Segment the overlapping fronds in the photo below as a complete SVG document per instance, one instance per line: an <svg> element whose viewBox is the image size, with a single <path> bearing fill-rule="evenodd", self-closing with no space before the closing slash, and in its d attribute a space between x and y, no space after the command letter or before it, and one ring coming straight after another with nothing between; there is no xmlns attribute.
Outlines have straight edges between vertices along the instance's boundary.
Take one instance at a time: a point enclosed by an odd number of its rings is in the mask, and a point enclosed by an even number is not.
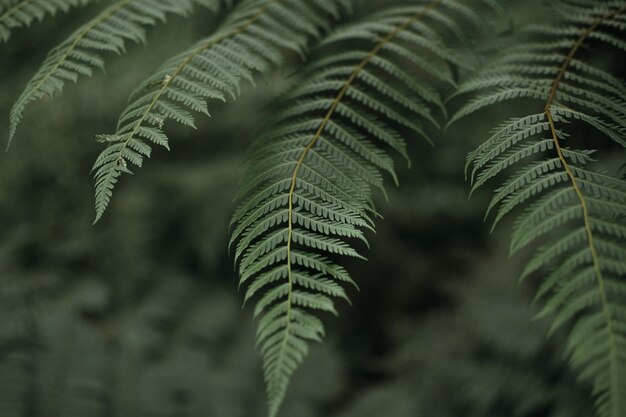
<svg viewBox="0 0 626 417"><path fill-rule="evenodd" d="M66 81L77 82L80 76L91 76L95 68L104 69L103 50L120 54L125 51L125 43L129 41L145 43L145 26L153 25L159 22L164 22L168 14L187 15L191 10L194 2L199 2L209 6L217 7L219 0L118 0L76 31L62 43L50 51L47 57L16 102L10 113L9 144L13 139L26 107L29 103L47 96L51 97L61 92ZM55 1L46 3L61 3Z"/></svg>
<svg viewBox="0 0 626 417"><path fill-rule="evenodd" d="M453 120L488 106L520 97L535 99L542 103L543 111L509 120L498 127L489 139L468 156L468 166L474 190L510 168L517 169L495 192L488 211L497 208L496 223L516 208L525 208L514 225L511 250L515 252L532 244L541 244L523 272L523 277L548 268L537 297L546 300L544 313L554 316L553 330L573 322L566 351L582 378L593 380L599 415L603 417L618 417L626 414L626 223L626 181L612 174L594 169L593 149L576 149L576 133L589 131L587 142L597 144L614 142L626 146L626 85L623 80L580 58L584 46L604 43L625 50L626 45L621 37L626 29L626 1L579 1L560 3L556 6L565 22L562 26L536 27L532 32L533 39L519 44L478 76L460 87L459 92L488 91L464 106Z"/></svg>
<svg viewBox="0 0 626 417"><path fill-rule="evenodd" d="M96 188L95 197L96 221L102 216L110 200L114 186L122 173L130 173L127 163L140 167L144 157L150 157L152 143L169 149L168 140L163 128L170 120L194 128L194 119L190 111L208 114L207 100L224 100L228 97L235 99L239 93L242 80L253 82L256 74L281 61L284 49L303 53L311 36L319 36L321 29L328 25L329 17L337 15L351 3L346 0L339 1L321 0L306 3L296 0L246 0L232 12L219 30L168 61L136 89L119 119L117 130L114 134L100 136L109 145L101 152L94 165Z"/></svg>
<svg viewBox="0 0 626 417"><path fill-rule="evenodd" d="M428 140L425 125L438 125L430 110L443 107L435 85L453 83L449 63L461 64L457 56L444 42L447 35L461 32L459 22L480 22L476 11L459 3L440 0L403 8L396 8L371 16L365 21L339 29L322 43L321 57L310 63L300 83L277 103L278 109L261 136L249 152L248 169L240 186L238 198L240 204L233 217L231 244L236 244L235 259L240 271L240 285L246 287L245 300L256 299L254 315L258 320L257 341L263 361L270 417L277 414L292 375L307 353L309 341L320 341L325 332L319 313L336 313L335 298L347 299L344 284L355 284L345 269L335 258L343 256L362 258L353 245L358 241L366 242L365 232L373 228L372 188L383 189L383 171L395 176L391 149L406 157L405 138L419 137Z"/></svg>
<svg viewBox="0 0 626 417"><path fill-rule="evenodd" d="M0 42L7 42L11 34L11 30L25 26L29 26L34 21L41 21L48 15L55 15L59 10L66 12L73 7L84 6L92 0L57 0L53 1L47 0L0 0Z"/></svg>

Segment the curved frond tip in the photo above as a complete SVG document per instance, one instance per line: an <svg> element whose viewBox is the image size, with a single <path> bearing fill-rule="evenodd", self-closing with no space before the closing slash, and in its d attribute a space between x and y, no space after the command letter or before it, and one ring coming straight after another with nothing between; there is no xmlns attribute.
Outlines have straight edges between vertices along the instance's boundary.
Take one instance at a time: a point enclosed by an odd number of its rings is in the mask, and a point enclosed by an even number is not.
<svg viewBox="0 0 626 417"><path fill-rule="evenodd" d="M462 16L481 21L472 9L459 9L457 2L439 0L416 6L392 9L369 17L367 21L345 26L327 37L320 45L321 57L308 64L298 84L279 100L275 114L249 152L247 159L248 167L238 193L239 206L233 216L231 243L235 245L235 258L240 274L240 285L245 288L245 301L255 300L254 315L258 322L257 341L263 361L270 417L277 416L291 377L306 356L311 341L320 341L324 334L324 327L319 315L324 313L336 314L335 299L347 299L345 285L356 285L339 261L341 257L363 258L354 247L359 242L367 244L365 233L373 228L373 188L383 190L383 172L395 178L392 150L408 159L404 138L420 138L429 141L426 125L437 127L437 119L431 109L442 109L442 101L433 83L451 84L449 64L458 58L443 40ZM406 61L414 64L421 76L406 71ZM354 49L353 45L369 45L370 49Z"/></svg>

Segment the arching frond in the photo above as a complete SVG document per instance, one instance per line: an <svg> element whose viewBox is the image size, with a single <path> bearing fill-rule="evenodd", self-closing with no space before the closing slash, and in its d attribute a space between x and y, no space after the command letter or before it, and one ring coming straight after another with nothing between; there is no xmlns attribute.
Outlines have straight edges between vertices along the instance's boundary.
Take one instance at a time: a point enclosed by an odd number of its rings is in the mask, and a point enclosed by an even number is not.
<svg viewBox="0 0 626 417"><path fill-rule="evenodd" d="M50 51L44 62L30 81L10 111L9 144L13 139L26 107L29 103L47 96L51 97L62 91L65 82L70 81L77 82L80 76L91 76L95 68L104 69L104 60L100 54L104 51L120 54L125 52L125 43L129 41L145 43L145 26L153 25L160 21L164 22L168 14L186 15L192 10L193 0L118 0L76 31L62 43ZM216 8L220 0L195 0Z"/></svg>
<svg viewBox="0 0 626 417"><path fill-rule="evenodd" d="M454 116L453 121L487 106L522 97L539 100L543 106L537 113L511 119L496 128L490 138L468 156L468 169L474 190L511 168L516 170L495 192L488 211L497 210L494 225L515 208L524 208L514 226L510 251L515 252L532 244L542 244L523 271L522 277L548 268L537 296L546 300L544 313L554 316L553 330L573 321L567 346L567 354L582 377L593 381L599 415L603 417L619 417L626 413L626 258L626 180L596 169L593 158L595 150L576 149L575 136L579 131L590 131L589 143L599 143L604 139L626 146L626 83L602 69L579 58L582 46L595 41L624 49L619 37L625 29L626 1L579 1L559 3L555 7L564 19L564 25L535 27L531 32L532 38L509 51L475 78L460 86L459 93L489 90L467 104Z"/></svg>
<svg viewBox="0 0 626 417"><path fill-rule="evenodd" d="M41 21L48 15L54 15L60 10L66 13L70 8L83 6L93 0L59 0L55 1L43 0L0 0L0 42L7 42L11 34L11 30L25 26L29 26L34 21Z"/></svg>
<svg viewBox="0 0 626 417"><path fill-rule="evenodd" d="M102 135L102 140L108 143L94 164L96 187L95 197L96 221L102 216L110 200L115 185L121 173L130 173L127 163L140 167L144 157L150 157L152 143L169 149L168 138L164 132L164 126L171 121L195 128L191 111L208 114L206 100L215 99L224 101L228 97L234 99L238 96L242 81L246 80L253 83L255 74L264 71L270 66L281 62L283 48L303 54L310 36L319 36L321 28L327 25L329 16L337 16L341 8L347 7L351 2L344 0L338 2L322 0L306 3L296 0L247 0L240 4L229 16L226 22L212 35L169 60L135 90L119 119L117 130L113 135Z"/></svg>
<svg viewBox="0 0 626 417"><path fill-rule="evenodd" d="M366 242L365 232L373 227L372 187L383 189L382 173L386 172L395 178L391 149L406 157L405 139L417 137L429 140L425 125L438 125L430 110L443 107L434 84L453 84L449 63L461 64L454 51L445 45L445 37L461 27L459 23L468 17L480 21L475 11L456 2L439 0L410 7L389 10L369 17L366 21L342 27L323 41L321 57L310 64L304 74L304 80L282 97L267 129L249 151L247 170L239 190L239 206L233 217L231 244L236 243L235 259L240 271L240 285L246 287L245 300L257 299L253 315L258 319L257 340L263 361L270 417L276 416L292 375L307 353L309 341L320 341L325 332L318 313L336 313L334 298L347 298L344 285L355 283L336 259L341 256L362 258L352 245L358 241ZM407 66L413 66L421 76L407 72Z"/></svg>

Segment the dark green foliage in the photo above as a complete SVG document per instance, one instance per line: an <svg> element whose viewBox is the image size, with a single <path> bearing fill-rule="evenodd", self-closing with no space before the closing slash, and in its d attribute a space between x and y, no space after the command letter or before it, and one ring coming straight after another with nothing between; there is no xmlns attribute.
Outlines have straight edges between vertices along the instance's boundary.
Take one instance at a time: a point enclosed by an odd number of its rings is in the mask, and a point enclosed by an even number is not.
<svg viewBox="0 0 626 417"><path fill-rule="evenodd" d="M248 153L249 167L239 188L240 205L234 215L231 242L237 242L235 256L240 272L240 284L247 288L245 300L258 296L254 316L258 320L257 341L263 358L269 398L270 416L275 416L284 396L291 376L308 352L307 341L320 341L325 331L317 312L336 313L333 298L347 298L343 285L356 285L342 265L333 260L337 255L362 258L352 246L357 241L367 244L364 233L373 227L372 216L376 214L372 199L372 188L383 189L382 172L396 177L389 149L408 157L404 137L428 138L423 124L438 125L431 113L431 106L440 109L444 106L432 83L453 84L448 63L461 64L461 59L442 41L446 31L462 32L455 19L467 18L471 23L480 20L472 10L459 4L435 2L422 6L388 10L359 23L338 29L322 43L332 52L309 63L302 82L282 98L266 130ZM408 63L426 74L417 79L403 68ZM364 48L345 52L347 45L361 43ZM436 30L443 21L443 34Z"/></svg>
<svg viewBox="0 0 626 417"><path fill-rule="evenodd" d="M342 2L320 2L305 7L297 0L246 0L230 13L226 22L212 35L165 62L161 68L143 82L134 92L119 119L116 134L99 136L107 145L94 164L96 187L95 199L96 211L96 221L101 217L109 203L114 187L122 173L131 173L128 164L140 167L144 157L149 157L152 149L148 143L159 145L169 149L168 138L162 129L169 120L195 128L192 111L209 115L206 100L218 100L225 101L227 97L234 99L239 95L242 81L254 82L255 73L265 73L270 66L279 64L282 60L282 50L288 50L303 53L310 36L319 36L321 28L327 25L330 17L339 15ZM282 19L290 23L276 33L277 22Z"/></svg>
<svg viewBox="0 0 626 417"><path fill-rule="evenodd" d="M552 331L574 320L575 324L571 330L567 351L573 365L584 379L593 379L599 415L617 417L626 413L626 287L626 246L626 180L598 166L594 149L581 148L576 141L582 139L571 126L589 125L588 134L596 146L603 140L611 140L622 146L626 145L626 107L623 100L626 84L608 72L580 57L582 47L589 42L605 43L623 50L625 45L619 37L625 29L626 2L613 1L598 5L592 1L560 9L565 23L561 26L540 26L532 29L525 40L509 50L476 77L460 87L458 92L489 90L464 106L452 120L489 106L522 97L536 99L543 107L543 112L512 118L496 128L491 137L468 156L473 191L512 167L516 170L496 191L488 210L497 209L494 226L507 214L520 207L526 208L517 218L511 242L511 252L516 252L532 244L542 243L522 273L522 278L549 268L536 297L547 300L542 315L554 316Z"/></svg>
<svg viewBox="0 0 626 417"><path fill-rule="evenodd" d="M626 407L626 183L623 172L626 137L626 84L622 80L626 1L563 0L549 4L489 0L371 1L343 0L138 0L80 1L0 0L0 32L2 68L8 94L0 99L9 116L9 142L22 122L23 145L1 163L0 313L0 414L11 416L201 416L240 417L264 414L263 384L271 417L420 416L589 416L593 397L599 417L622 417ZM501 251L485 256L483 228L474 223L481 200L467 202L458 185L460 156L470 150L466 169L474 192L500 180L488 209L498 225L516 213L509 252L534 251L527 265L500 262ZM108 207L117 181L175 138L177 151L170 162L141 170L143 178L117 191L116 213L102 226L89 228L87 164L102 147L94 165L97 222ZM253 356L252 323L238 310L227 253L228 218L234 195L237 205L230 226L230 243L244 301L252 307L265 382ZM18 96L11 84L26 85L22 71L42 57L23 48L36 38L46 47L67 38L51 50L9 112L7 99ZM552 327L530 323L529 292L544 303L537 317L551 317ZM59 19L66 32L47 19L29 31L13 30L78 6L87 7ZM108 75L89 79L110 52L125 55L127 46L131 56L112 60ZM558 356L564 351L582 382L576 386ZM239 186L237 157L253 135ZM440 141L441 126L452 125L453 140ZM61 94L58 109L37 103ZM520 270L525 281L517 291L510 277ZM388 179L407 181L400 191L385 186ZM497 126L488 139L476 144L485 127ZM83 79L81 90L65 88L64 82ZM204 138L186 142L193 131L197 126ZM371 242L373 262L361 262ZM449 117L446 108L457 101L460 109ZM354 310L336 300L354 298ZM147 53L134 48L135 43L151 45ZM343 316L325 323L325 312ZM384 221L372 240L376 218ZM66 25L84 15L86 24ZM408 174L400 161L414 161ZM32 104L38 118L23 113ZM499 248L504 238L496 234L493 245ZM156 26L168 18L171 29Z"/></svg>
<svg viewBox="0 0 626 417"><path fill-rule="evenodd" d="M155 24L159 21L164 22L167 14L173 13L186 16L192 9L193 0L119 0L77 30L66 40L51 51L12 108L10 116L9 144L16 133L17 127L22 119L24 110L29 103L47 96L52 97L61 91L66 81L77 82L80 76L92 76L94 68L104 70L104 61L100 54L103 50L120 54L125 52L125 43L129 41L145 43L145 26ZM215 8L218 0L201 0Z"/></svg>
<svg viewBox="0 0 626 417"><path fill-rule="evenodd" d="M33 21L41 21L48 15L55 15L59 10L66 12L71 8L85 5L92 0L57 0L53 1L45 0L0 0L0 42L7 42L11 34L11 30L24 26L30 26Z"/></svg>

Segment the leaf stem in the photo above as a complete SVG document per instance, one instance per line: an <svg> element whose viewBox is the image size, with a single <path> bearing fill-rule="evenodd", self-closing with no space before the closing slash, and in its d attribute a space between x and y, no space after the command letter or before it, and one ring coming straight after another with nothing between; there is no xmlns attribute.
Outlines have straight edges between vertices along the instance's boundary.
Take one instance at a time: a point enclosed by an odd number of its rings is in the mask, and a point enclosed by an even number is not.
<svg viewBox="0 0 626 417"><path fill-rule="evenodd" d="M618 360L617 341L612 315L610 311L605 281L603 277L600 261L594 241L594 237L589 212L588 204L571 167L568 163L561 148L553 115L551 109L556 98L559 87L574 57L586 39L600 26L607 20L626 11L626 5L594 20L591 25L585 29L574 43L561 66L557 75L553 82L544 110L548 121L552 137L558 157L570 181L582 208L584 225L597 283L604 317L609 338L609 348L611 383L612 390L617 388L620 376L617 364ZM613 415L620 416L619 403L619 392L612 392L611 396Z"/></svg>
<svg viewBox="0 0 626 417"><path fill-rule="evenodd" d="M288 195L288 225L287 248L287 270L288 288L286 318L286 325L284 335L279 353L279 363L281 362L284 355L289 334L291 322L293 283L291 254L292 250L291 248L293 232L293 203L298 174L305 158L318 141L343 98L360 73L365 67L382 49L387 44L392 40L401 32L405 30L426 15L444 1L442 0L435 0L427 6L401 24L397 26L378 42L374 47L358 65L354 69L346 80L332 103L320 125L310 142L306 145L297 161L292 175L290 188Z"/></svg>

